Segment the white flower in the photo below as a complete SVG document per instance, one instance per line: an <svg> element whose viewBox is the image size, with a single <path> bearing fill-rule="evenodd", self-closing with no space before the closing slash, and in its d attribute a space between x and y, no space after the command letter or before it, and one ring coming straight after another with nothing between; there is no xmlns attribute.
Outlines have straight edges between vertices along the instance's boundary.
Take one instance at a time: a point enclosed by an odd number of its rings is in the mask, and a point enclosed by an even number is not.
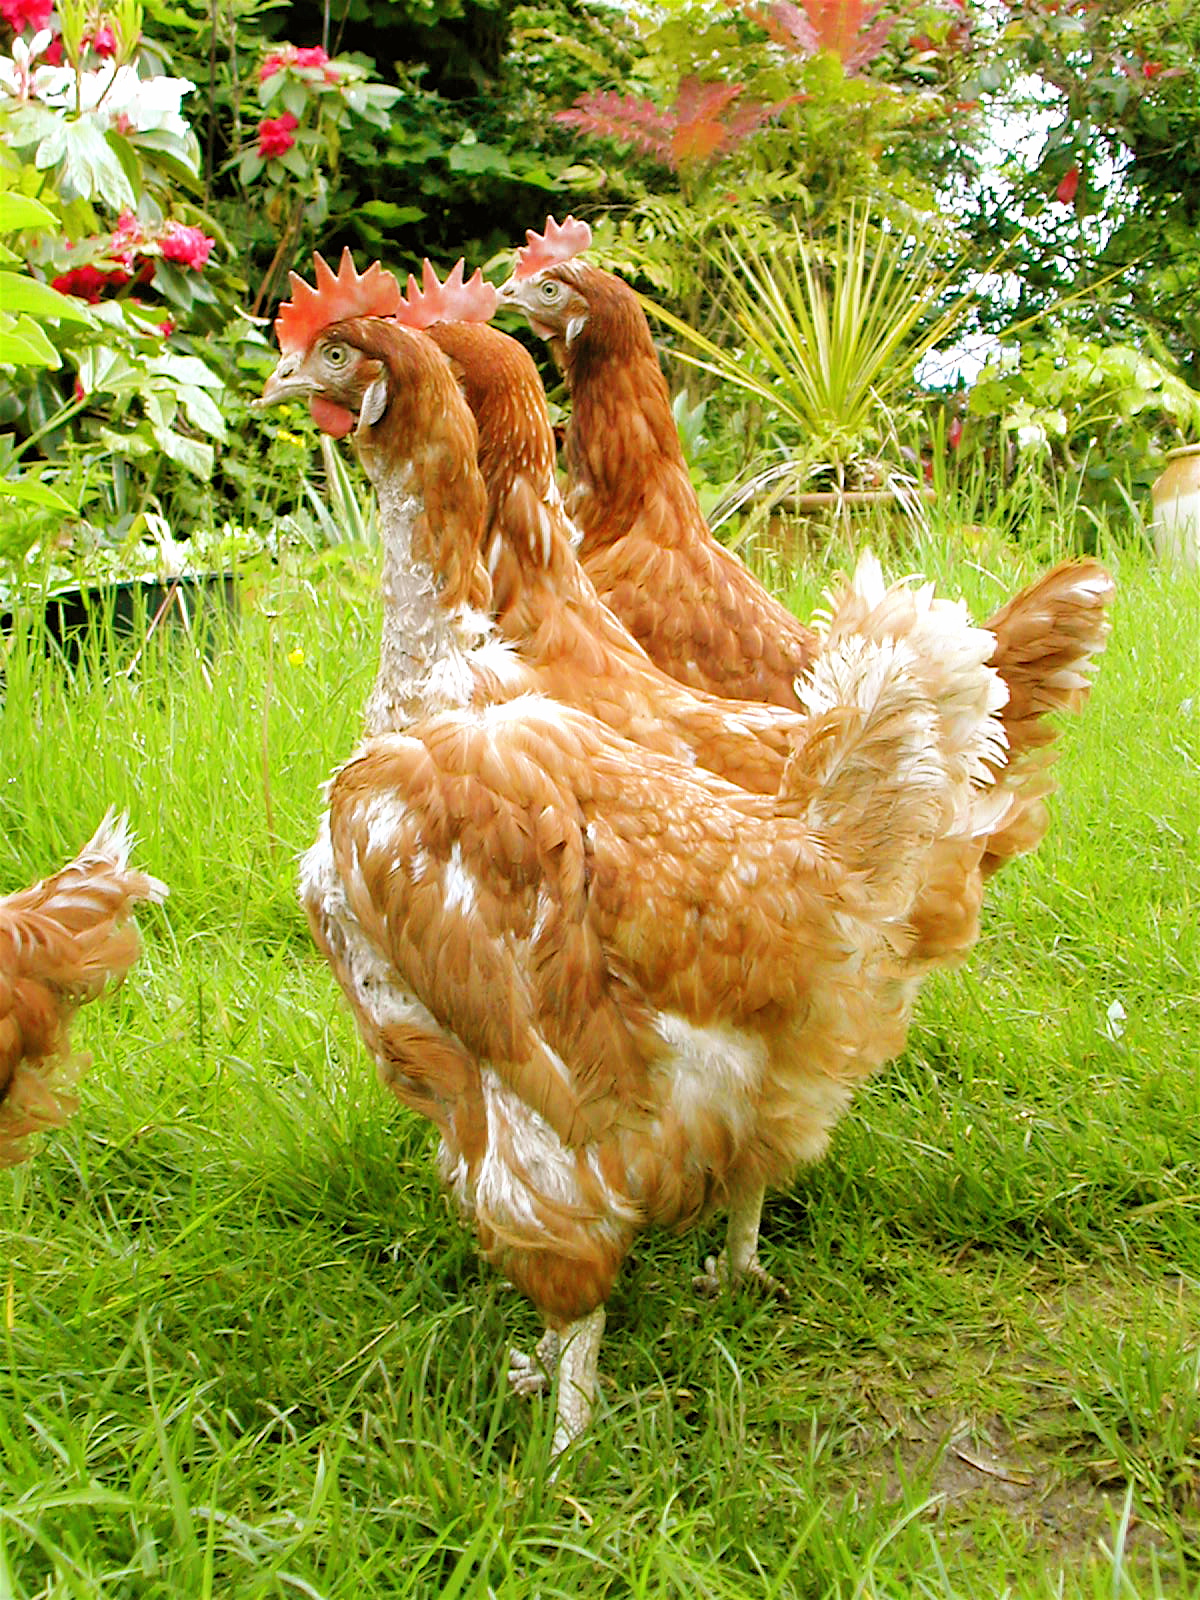
<svg viewBox="0 0 1200 1600"><path fill-rule="evenodd" d="M120 120L138 132L165 131L185 140L191 130L179 111L183 96L196 87L188 80L161 76L141 80L133 64L118 65L110 60L99 69L80 73L78 84L78 103L75 73L69 69L42 69L59 72L61 81L35 88L38 97L48 106L65 109L93 113L100 126L108 127Z"/></svg>
<svg viewBox="0 0 1200 1600"><path fill-rule="evenodd" d="M49 47L54 35L47 28L38 32L28 43L19 37L14 40L11 57L0 57L0 85L7 94L23 101L31 98L45 100L48 92L56 94L66 85L73 85L75 73L68 67L43 66L34 68L33 62Z"/></svg>

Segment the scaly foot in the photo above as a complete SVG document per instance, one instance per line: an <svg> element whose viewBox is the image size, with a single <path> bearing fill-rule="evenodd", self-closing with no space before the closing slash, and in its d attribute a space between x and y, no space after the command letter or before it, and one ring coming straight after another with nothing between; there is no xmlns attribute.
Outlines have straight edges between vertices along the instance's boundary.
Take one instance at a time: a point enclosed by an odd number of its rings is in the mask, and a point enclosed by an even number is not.
<svg viewBox="0 0 1200 1600"><path fill-rule="evenodd" d="M559 1347L559 1335L549 1328L539 1342L532 1357L516 1349L509 1350L508 1382L515 1393L523 1397L549 1393L558 1363Z"/></svg>
<svg viewBox="0 0 1200 1600"><path fill-rule="evenodd" d="M734 1285L747 1283L763 1294L784 1302L790 1301L790 1294L786 1287L763 1268L755 1253L746 1264L731 1275L727 1252L723 1250L719 1256L706 1258L704 1272L693 1277L693 1287L702 1294L710 1297L721 1294Z"/></svg>

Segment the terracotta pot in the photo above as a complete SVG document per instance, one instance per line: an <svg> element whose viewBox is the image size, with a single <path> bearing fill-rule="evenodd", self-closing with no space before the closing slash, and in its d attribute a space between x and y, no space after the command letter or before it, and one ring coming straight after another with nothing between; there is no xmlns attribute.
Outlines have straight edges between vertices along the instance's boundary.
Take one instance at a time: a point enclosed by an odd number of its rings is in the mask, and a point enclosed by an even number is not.
<svg viewBox="0 0 1200 1600"><path fill-rule="evenodd" d="M1152 528L1157 555L1166 564L1183 567L1200 567L1200 444L1179 448L1168 453L1166 466L1152 487L1153 519Z"/></svg>

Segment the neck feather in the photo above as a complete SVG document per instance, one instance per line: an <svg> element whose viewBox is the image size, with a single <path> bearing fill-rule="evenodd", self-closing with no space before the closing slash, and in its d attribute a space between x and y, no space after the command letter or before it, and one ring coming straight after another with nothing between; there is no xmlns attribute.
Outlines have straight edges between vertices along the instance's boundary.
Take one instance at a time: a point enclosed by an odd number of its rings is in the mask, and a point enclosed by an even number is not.
<svg viewBox="0 0 1200 1600"><path fill-rule="evenodd" d="M433 382L415 395L396 385L386 414L377 426L360 429L357 439L360 456L378 497L384 549L382 582L383 618L379 671L367 708L368 733L400 729L428 712L470 704L477 686L470 653L491 638L490 588L480 552L486 507L484 487L475 460L475 427L441 355L429 346L440 365L432 365Z"/></svg>

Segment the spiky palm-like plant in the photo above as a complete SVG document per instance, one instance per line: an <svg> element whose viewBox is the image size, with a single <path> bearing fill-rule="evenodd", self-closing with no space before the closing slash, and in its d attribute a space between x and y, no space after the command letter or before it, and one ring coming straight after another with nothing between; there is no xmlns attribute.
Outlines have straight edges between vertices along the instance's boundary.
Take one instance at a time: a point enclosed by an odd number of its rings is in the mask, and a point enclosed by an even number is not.
<svg viewBox="0 0 1200 1600"><path fill-rule="evenodd" d="M726 347L693 330L660 307L647 307L680 337L679 358L751 393L759 402L776 440L774 459L759 465L735 490L731 509L766 496L765 509L792 495L822 467L842 489L869 476L911 496L911 479L901 471L895 418L913 389L916 364L960 324L973 296L956 290L941 264L938 237L916 240L873 223L867 208L852 209L830 238L814 245L793 222L791 251L765 251L743 228L726 232L723 251L710 250L709 259L719 274L736 331L736 342Z"/></svg>

